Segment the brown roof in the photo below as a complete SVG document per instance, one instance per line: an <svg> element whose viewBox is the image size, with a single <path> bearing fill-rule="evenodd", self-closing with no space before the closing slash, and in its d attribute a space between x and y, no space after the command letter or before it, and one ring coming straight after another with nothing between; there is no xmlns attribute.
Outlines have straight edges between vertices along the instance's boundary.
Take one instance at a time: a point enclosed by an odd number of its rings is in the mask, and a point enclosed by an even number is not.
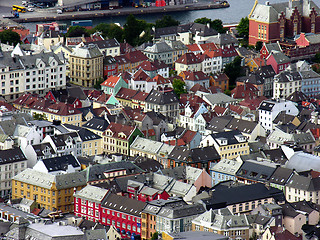
<svg viewBox="0 0 320 240"><path fill-rule="evenodd" d="M135 81L150 81L150 78L141 68L134 74L133 79Z"/></svg>
<svg viewBox="0 0 320 240"><path fill-rule="evenodd" d="M209 92L204 86L199 84L199 83L195 84L190 90L192 92L197 93L195 92L200 91L204 92L209 93Z"/></svg>
<svg viewBox="0 0 320 240"><path fill-rule="evenodd" d="M64 116L73 115L77 114L81 114L81 111L78 110L67 104L60 102L58 103L56 103L49 106L48 107L47 109L44 109L44 111L49 113Z"/></svg>
<svg viewBox="0 0 320 240"><path fill-rule="evenodd" d="M134 131L136 127L125 125L124 125L117 123L111 122L107 128L106 131L109 130L111 130L113 134L112 133L112 137L116 138L120 138L119 135L119 133L124 133L126 136L126 140L128 140L131 135Z"/></svg>
<svg viewBox="0 0 320 240"><path fill-rule="evenodd" d="M259 91L253 84L249 83L245 83L241 85L239 85L231 91L231 97L235 98L236 99L243 99L250 98L248 99L254 98L256 97Z"/></svg>
<svg viewBox="0 0 320 240"><path fill-rule="evenodd" d="M198 58L197 58L195 54L191 52L192 53L186 53L179 58L176 62L177 63L188 65L201 63L201 60Z"/></svg>
<svg viewBox="0 0 320 240"><path fill-rule="evenodd" d="M116 98L118 98L130 100L139 92L136 90L125 88L121 88L116 95Z"/></svg>
<svg viewBox="0 0 320 240"><path fill-rule="evenodd" d="M187 81L185 80L191 81L195 81L208 80L209 78L210 77L203 72L201 71L183 71L183 73L185 77L185 79L183 80Z"/></svg>

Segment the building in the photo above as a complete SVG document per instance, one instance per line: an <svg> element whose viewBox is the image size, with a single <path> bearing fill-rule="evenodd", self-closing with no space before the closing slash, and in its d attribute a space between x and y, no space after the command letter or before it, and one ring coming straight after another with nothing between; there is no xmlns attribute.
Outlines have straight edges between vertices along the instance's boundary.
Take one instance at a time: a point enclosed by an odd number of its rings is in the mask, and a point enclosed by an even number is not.
<svg viewBox="0 0 320 240"><path fill-rule="evenodd" d="M281 3L271 4L268 2L265 4L260 4L256 1L249 15L249 44L255 45L257 41L268 42L284 41L287 38L294 37L302 32L307 33L318 33L320 28L320 18L318 17L319 7L312 1L303 0L303 1L291 1Z"/></svg>
<svg viewBox="0 0 320 240"><path fill-rule="evenodd" d="M231 130L233 131L229 131L211 134L204 137L200 144L203 147L214 146L221 158L231 159L235 158L240 155L244 155L249 154L249 147L247 139L245 136L243 136L239 130Z"/></svg>
<svg viewBox="0 0 320 240"><path fill-rule="evenodd" d="M89 44L89 45L78 47L70 54L69 64L70 72L69 74L70 80L72 83L85 87L92 87L101 79L103 79L103 55L97 46L93 44Z"/></svg>
<svg viewBox="0 0 320 240"><path fill-rule="evenodd" d="M226 236L229 236L230 239L249 239L250 235L251 222L250 219L251 216L243 214L239 215L233 215L228 208L223 208L225 209L213 210L211 209L203 213L192 221L192 231L205 231L212 232Z"/></svg>
<svg viewBox="0 0 320 240"><path fill-rule="evenodd" d="M79 172L69 173L58 175L53 175L49 173L45 173L37 171L33 169L28 168L23 171L17 175L12 178L12 199L16 199L22 197L28 199L37 201L40 205L42 207L48 210L53 210L51 211L60 210L63 212L73 212L73 194L75 189L78 190L82 189L86 184L86 178L84 172Z"/></svg>
<svg viewBox="0 0 320 240"><path fill-rule="evenodd" d="M146 47L143 51L143 52L149 59L153 61L158 60L162 61L166 64L172 64L174 63L173 58L173 49L165 42L157 42L152 46Z"/></svg>
<svg viewBox="0 0 320 240"><path fill-rule="evenodd" d="M5 198L9 196L11 192L12 187L11 183L11 179L23 171L27 168L27 159L24 154L21 150L20 148L14 148L6 150L1 150L0 153L0 160L1 158L0 165L1 169L0 184L0 197Z"/></svg>
<svg viewBox="0 0 320 240"><path fill-rule="evenodd" d="M243 163L244 162L240 159L222 159L217 163L210 168L210 173L214 184L217 184L224 181L231 180L236 181L236 174L239 169Z"/></svg>
<svg viewBox="0 0 320 240"><path fill-rule="evenodd" d="M199 204L188 205L187 203L180 198L170 198L167 200L155 200L147 203L143 210L141 214L142 222L142 228L141 237L144 239L150 239L155 232L183 232L191 230L191 221L200 214L204 212L205 210L203 206Z"/></svg>
<svg viewBox="0 0 320 240"><path fill-rule="evenodd" d="M213 86L221 88L222 91L229 89L229 77L224 73L218 74L216 73L211 76L210 77L210 85Z"/></svg>
<svg viewBox="0 0 320 240"><path fill-rule="evenodd" d="M273 93L273 97L277 99L284 99L286 98L296 91L301 91L302 83L302 78L299 72L297 71L287 71L287 70L275 75L274 80Z"/></svg>
<svg viewBox="0 0 320 240"><path fill-rule="evenodd" d="M148 95L145 100L146 104L146 108L145 106L146 111L153 111L158 112L162 114L167 117L177 117L179 113L179 100L178 98L172 89L164 90L160 91L153 89Z"/></svg>
<svg viewBox="0 0 320 240"><path fill-rule="evenodd" d="M263 127L268 131L272 131L274 128L274 124L273 122L280 112L285 111L286 114L296 116L298 115L299 111L293 102L285 100L281 100L277 99L279 100L266 100L262 102L261 103L258 110L259 114L259 120L258 120L262 127Z"/></svg>
<svg viewBox="0 0 320 240"><path fill-rule="evenodd" d="M118 39L112 38L114 39L107 39L90 42L83 42L83 44L87 46L91 44L95 44L99 49L104 56L113 56L111 57L119 56L120 54L120 43L116 40Z"/></svg>
<svg viewBox="0 0 320 240"><path fill-rule="evenodd" d="M289 57L287 57L284 53L276 51L272 51L268 57L267 57L266 61L266 65L271 65L276 74L277 74L282 71L283 71L289 66L291 61Z"/></svg>
<svg viewBox="0 0 320 240"><path fill-rule="evenodd" d="M181 76L184 81L186 85L186 89L189 91L194 85L199 84L204 87L207 88L209 88L209 76L203 72L201 71L184 71L180 73L179 76Z"/></svg>
<svg viewBox="0 0 320 240"><path fill-rule="evenodd" d="M177 72L177 74L179 74L183 71L201 71L202 69L202 62L194 53L190 52L188 53L186 53L180 57L176 62L175 60L175 68Z"/></svg>
<svg viewBox="0 0 320 240"><path fill-rule="evenodd" d="M105 92L107 94L115 96L122 87L125 88L129 87L128 86L128 83L122 78L122 74L120 74L116 76L109 76L104 82L100 84L101 86L101 90Z"/></svg>
<svg viewBox="0 0 320 240"><path fill-rule="evenodd" d="M60 89L66 87L66 65L60 61L58 55L51 52L49 53L42 52L37 54L28 55L17 46L12 52L1 52L0 58L1 70L0 77L1 81L1 94L6 100L13 101L26 92L42 94L51 89Z"/></svg>

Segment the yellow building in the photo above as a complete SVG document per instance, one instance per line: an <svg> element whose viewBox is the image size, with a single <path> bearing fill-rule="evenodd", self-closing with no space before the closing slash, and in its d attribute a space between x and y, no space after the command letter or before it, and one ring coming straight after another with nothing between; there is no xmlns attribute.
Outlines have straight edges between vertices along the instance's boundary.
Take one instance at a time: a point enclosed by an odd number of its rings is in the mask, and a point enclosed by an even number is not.
<svg viewBox="0 0 320 240"><path fill-rule="evenodd" d="M81 138L82 142L82 155L85 156L92 156L99 155L103 153L103 141L102 143L103 138L99 135L95 133L94 132L84 128L82 128L82 129L78 131L79 137Z"/></svg>
<svg viewBox="0 0 320 240"><path fill-rule="evenodd" d="M177 74L179 74L183 71L201 71L202 69L202 64L201 60L193 53L192 52L182 55L175 63L175 69L177 72Z"/></svg>
<svg viewBox="0 0 320 240"><path fill-rule="evenodd" d="M133 108L133 99L137 94L140 91L127 88L121 88L118 92L115 97L123 107L127 106ZM138 103L138 100L137 101Z"/></svg>
<svg viewBox="0 0 320 240"><path fill-rule="evenodd" d="M78 172L56 175L56 176L51 174L37 171L33 169L28 168L12 178L12 199L25 198L30 200L34 200L47 210L60 210L63 212L73 212L73 198L74 190L80 190L86 186L86 177L85 172Z"/></svg>
<svg viewBox="0 0 320 240"><path fill-rule="evenodd" d="M76 48L73 53L70 54L69 64L70 68L69 76L72 83L85 87L91 87L95 85L99 80L103 78L103 56L101 52L95 44L91 44Z"/></svg>
<svg viewBox="0 0 320 240"><path fill-rule="evenodd" d="M217 151L221 157L221 159L233 159L239 156L240 155L245 155L249 154L249 147L247 139L239 130L235 130L231 131L227 131L213 134L207 136L202 140L200 144L202 147L209 146L214 146Z"/></svg>
<svg viewBox="0 0 320 240"><path fill-rule="evenodd" d="M60 120L62 124L71 124L77 126L81 126L82 120L82 112L64 103L60 102L51 105L47 108L43 110L46 117L48 121L59 120Z"/></svg>

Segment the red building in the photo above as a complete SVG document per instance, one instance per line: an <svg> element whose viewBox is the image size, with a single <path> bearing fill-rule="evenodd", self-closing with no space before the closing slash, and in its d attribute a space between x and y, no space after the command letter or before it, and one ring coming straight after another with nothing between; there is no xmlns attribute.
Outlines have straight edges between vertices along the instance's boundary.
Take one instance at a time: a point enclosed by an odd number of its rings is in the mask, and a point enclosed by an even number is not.
<svg viewBox="0 0 320 240"><path fill-rule="evenodd" d="M161 191L148 186L145 186L141 183L133 181L129 182L128 181L127 190L127 194L129 198L136 199L143 202L151 201L161 199L167 200L170 196L166 191Z"/></svg>
<svg viewBox="0 0 320 240"><path fill-rule="evenodd" d="M291 61L284 53L280 52L272 51L270 55L267 57L266 61L266 65L271 65L276 74L277 74L280 72L285 70L289 65Z"/></svg>
<svg viewBox="0 0 320 240"><path fill-rule="evenodd" d="M109 76L116 75L118 72L118 68L116 60L111 56L105 56L103 60L103 75L105 79L109 77Z"/></svg>
<svg viewBox="0 0 320 240"><path fill-rule="evenodd" d="M267 0L266 4L258 4L258 0L256 0L249 16L249 44L255 45L257 41L268 42L285 41L285 38L290 38L303 32L308 33L320 33L320 9L313 1L307 0L290 0L286 3L280 3L270 4Z"/></svg>
<svg viewBox="0 0 320 240"><path fill-rule="evenodd" d="M263 43L263 45L260 51L260 56L262 59L266 59L270 54L273 51L278 51L282 52L281 46L280 46L279 42L275 43Z"/></svg>
<svg viewBox="0 0 320 240"><path fill-rule="evenodd" d="M123 238L129 238L141 234L141 212L147 203L111 193L108 190L89 185L74 194L74 214L79 217L84 217L85 219L100 223L108 226L112 225L116 228Z"/></svg>

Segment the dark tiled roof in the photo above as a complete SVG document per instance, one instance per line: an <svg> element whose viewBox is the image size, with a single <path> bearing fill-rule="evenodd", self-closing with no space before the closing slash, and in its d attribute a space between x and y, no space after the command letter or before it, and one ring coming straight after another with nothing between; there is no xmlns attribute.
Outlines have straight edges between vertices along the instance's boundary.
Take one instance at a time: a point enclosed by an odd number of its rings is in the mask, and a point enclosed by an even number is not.
<svg viewBox="0 0 320 240"><path fill-rule="evenodd" d="M107 121L103 118L97 117L95 117L93 118L83 125L84 128L87 128L99 131L105 131L107 128L109 124L108 121Z"/></svg>
<svg viewBox="0 0 320 240"><path fill-rule="evenodd" d="M64 156L50 158L44 159L42 161L46 167L48 171L48 172L57 171L64 171L68 169L68 165L72 165L75 168L81 167L78 161L75 156L71 155L62 155Z"/></svg>
<svg viewBox="0 0 320 240"><path fill-rule="evenodd" d="M145 100L145 101L149 103L161 105L170 104L179 103L179 100L175 93L171 90L160 91L153 89L149 94Z"/></svg>
<svg viewBox="0 0 320 240"><path fill-rule="evenodd" d="M1 150L0 153L0 164L6 164L16 162L23 161L27 160L25 156L21 150L20 148L11 148L13 149Z"/></svg>

